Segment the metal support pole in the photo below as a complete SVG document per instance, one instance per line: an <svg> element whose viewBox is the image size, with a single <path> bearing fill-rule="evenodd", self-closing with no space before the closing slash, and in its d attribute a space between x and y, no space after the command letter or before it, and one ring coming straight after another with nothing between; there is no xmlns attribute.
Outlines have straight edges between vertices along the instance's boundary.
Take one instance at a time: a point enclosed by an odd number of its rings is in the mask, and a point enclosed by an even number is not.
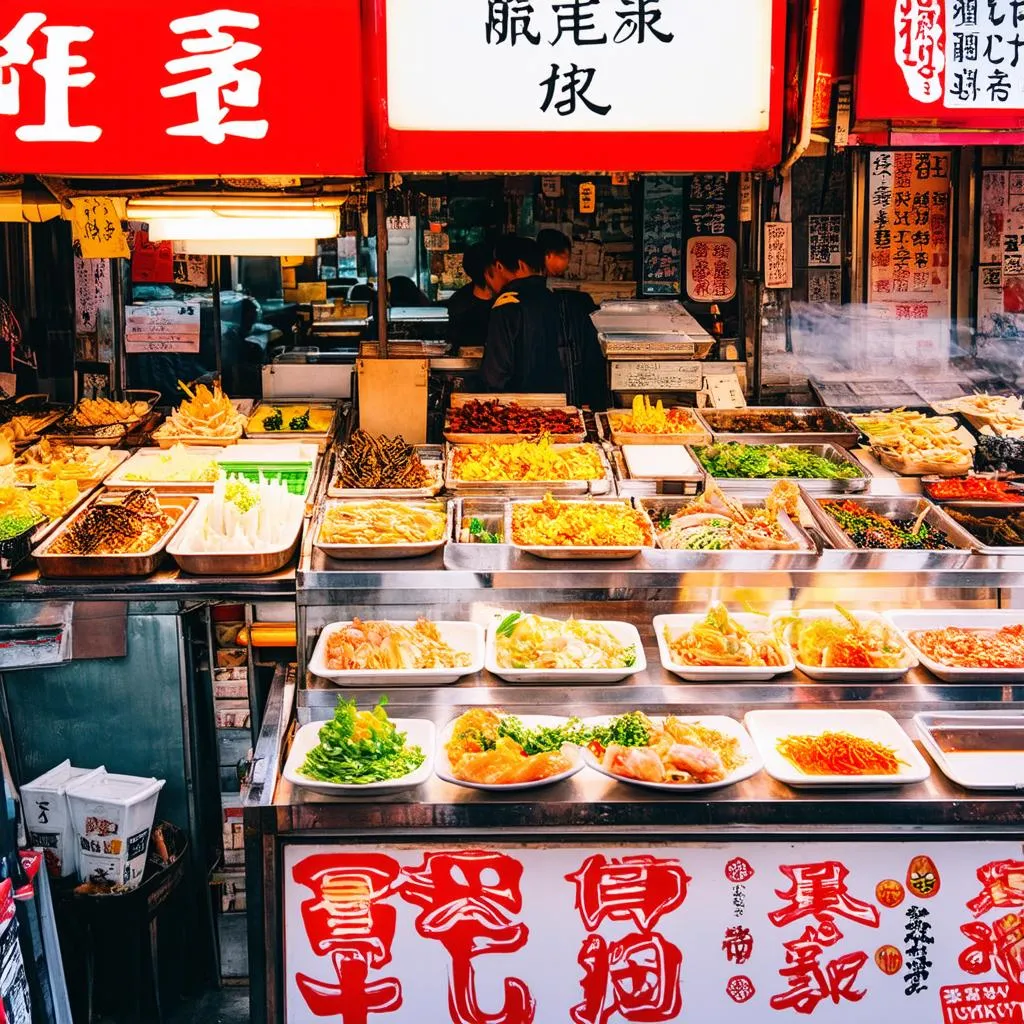
<svg viewBox="0 0 1024 1024"><path fill-rule="evenodd" d="M111 292L111 318L112 364L111 368L112 378L112 392L118 396L127 388L128 382L127 360L125 332L125 304L124 281L122 274L122 260L118 258L108 260Z"/></svg>
<svg viewBox="0 0 1024 1024"><path fill-rule="evenodd" d="M381 189L375 192L377 274L377 314L378 356L382 358L388 358L388 297L387 252L388 246L385 192Z"/></svg>
<svg viewBox="0 0 1024 1024"><path fill-rule="evenodd" d="M215 367L218 378L222 378L222 336L220 256L210 256L209 275L212 294L212 306L214 322L214 339Z"/></svg>

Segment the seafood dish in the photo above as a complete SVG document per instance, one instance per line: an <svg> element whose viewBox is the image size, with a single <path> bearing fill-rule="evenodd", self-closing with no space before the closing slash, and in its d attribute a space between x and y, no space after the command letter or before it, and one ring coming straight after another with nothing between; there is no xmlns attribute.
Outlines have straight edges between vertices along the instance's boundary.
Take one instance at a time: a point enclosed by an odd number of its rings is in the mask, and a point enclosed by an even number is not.
<svg viewBox="0 0 1024 1024"><path fill-rule="evenodd" d="M548 494L539 502L515 502L512 508L512 542L522 547L585 547L628 548L650 546L653 541L653 531L647 517L626 501L559 501Z"/></svg>
<svg viewBox="0 0 1024 1024"><path fill-rule="evenodd" d="M838 462L800 446L761 445L727 442L694 449L695 453L706 471L713 477L728 479L777 479L790 478L820 480L850 480L860 478L864 472L850 462Z"/></svg>
<svg viewBox="0 0 1024 1024"><path fill-rule="evenodd" d="M578 720L541 719L548 724L529 726L521 718L482 708L466 712L453 722L444 750L449 770L439 773L454 781L485 787L521 787L556 781L573 773L580 767L579 755L575 745L581 736L582 723Z"/></svg>
<svg viewBox="0 0 1024 1024"><path fill-rule="evenodd" d="M453 434L534 435L546 433L557 435L576 435L582 433L583 427L578 411L561 408L526 407L513 402L504 404L496 400L484 401L473 399L449 411L446 431Z"/></svg>
<svg viewBox="0 0 1024 1024"><path fill-rule="evenodd" d="M151 550L177 521L166 513L152 490L136 489L121 497L101 499L91 505L54 539L47 549L47 555L93 555L138 554Z"/></svg>
<svg viewBox="0 0 1024 1024"><path fill-rule="evenodd" d="M856 548L876 550L944 551L956 549L957 545L941 530L925 518L928 508L916 518L889 518L860 502L852 499L824 500L819 501L820 509L850 538Z"/></svg>
<svg viewBox="0 0 1024 1024"><path fill-rule="evenodd" d="M604 624L571 618L563 621L514 611L503 618L494 630L497 667L508 669L605 669L632 668L638 663L637 644L624 645Z"/></svg>
<svg viewBox="0 0 1024 1024"><path fill-rule="evenodd" d="M229 442L241 438L245 419L238 411L228 396L224 394L219 383L215 383L212 389L202 384L196 386L194 392L179 380L179 387L187 397L177 409L173 411L153 434L154 439L159 441L181 439Z"/></svg>
<svg viewBox="0 0 1024 1024"><path fill-rule="evenodd" d="M792 663L782 645L766 624L765 630L750 630L731 615L723 604L711 605L705 617L688 629L680 629L665 625L663 636L673 663L680 666L707 667L784 667Z"/></svg>
<svg viewBox="0 0 1024 1024"><path fill-rule="evenodd" d="M473 656L468 652L455 650L441 638L437 624L422 618L414 623L404 624L381 621L365 621L358 619L334 629L328 634L325 646L325 667L331 671L400 670L417 670L470 667Z"/></svg>
<svg viewBox="0 0 1024 1024"><path fill-rule="evenodd" d="M337 450L335 470L335 485L345 489L417 489L429 486L435 479L412 445L400 437L375 437L359 429L352 436L349 442Z"/></svg>
<svg viewBox="0 0 1024 1024"><path fill-rule="evenodd" d="M446 529L446 510L442 504L431 505L383 500L345 502L329 506L324 513L318 543L332 545L391 545L424 544L442 540Z"/></svg>
<svg viewBox="0 0 1024 1024"><path fill-rule="evenodd" d="M982 514L950 506L946 511L951 518L987 546L994 547L1024 547L1024 512L1013 512L1008 510L1000 514Z"/></svg>
<svg viewBox="0 0 1024 1024"><path fill-rule="evenodd" d="M763 505L751 507L725 495L710 478L704 492L688 504L671 513L661 513L653 520L657 544L661 549L697 551L752 550L792 551L806 549L805 543L786 528L782 521L784 515L791 523L799 520L799 490L791 481L780 481L766 498Z"/></svg>
<svg viewBox="0 0 1024 1024"><path fill-rule="evenodd" d="M460 482L548 482L602 480L605 476L605 469L597 448L591 445L556 446L547 434L538 439L511 443L463 446L455 449L452 459L453 478Z"/></svg>
<svg viewBox="0 0 1024 1024"><path fill-rule="evenodd" d="M933 629L909 631L907 635L912 643L930 660L948 667L978 669L1024 669L1024 620L1019 624L1007 625L1000 628L966 628L951 626Z"/></svg>
<svg viewBox="0 0 1024 1024"><path fill-rule="evenodd" d="M707 436L707 432L692 410L681 407L665 408L661 399L652 404L649 397L645 395L636 395L633 400L630 412L608 412L609 425L614 431L629 434L676 434L681 435L697 433Z"/></svg>
<svg viewBox="0 0 1024 1024"><path fill-rule="evenodd" d="M894 627L876 615L855 615L837 604L833 614L808 613L778 619L775 624L777 635L789 645L799 666L828 669L904 670L914 666L916 660Z"/></svg>

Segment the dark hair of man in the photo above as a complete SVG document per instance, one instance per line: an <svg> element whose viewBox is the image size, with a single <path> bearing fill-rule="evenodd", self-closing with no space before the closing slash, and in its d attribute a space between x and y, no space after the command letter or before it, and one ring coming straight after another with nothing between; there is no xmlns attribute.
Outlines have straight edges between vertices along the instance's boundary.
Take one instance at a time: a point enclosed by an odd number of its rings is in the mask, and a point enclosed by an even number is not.
<svg viewBox="0 0 1024 1024"><path fill-rule="evenodd" d="M481 243L472 246L463 253L463 270L473 284L481 288L486 287L485 271L493 262L492 249L488 246Z"/></svg>
<svg viewBox="0 0 1024 1024"><path fill-rule="evenodd" d="M544 229L538 233L536 241L544 256L553 253L558 254L571 253L572 247L572 240L562 232L552 229Z"/></svg>
<svg viewBox="0 0 1024 1024"><path fill-rule="evenodd" d="M496 244L494 252L494 261L500 263L510 271L517 271L521 261L536 274L542 274L544 267L544 255L539 245L533 240L513 235L502 236Z"/></svg>

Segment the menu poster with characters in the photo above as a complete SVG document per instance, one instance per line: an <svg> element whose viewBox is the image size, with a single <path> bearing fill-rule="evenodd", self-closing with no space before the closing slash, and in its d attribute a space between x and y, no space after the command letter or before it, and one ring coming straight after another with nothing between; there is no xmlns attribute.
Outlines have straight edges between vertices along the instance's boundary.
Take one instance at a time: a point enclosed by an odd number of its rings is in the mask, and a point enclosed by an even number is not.
<svg viewBox="0 0 1024 1024"><path fill-rule="evenodd" d="M950 311L951 153L947 151L878 151L870 154L869 197L869 280L868 301L894 319L910 321L949 318Z"/></svg>
<svg viewBox="0 0 1024 1024"><path fill-rule="evenodd" d="M1021 1021L1024 1008L1024 871L1020 842L915 842L621 846L613 849L586 846L388 847L369 845L286 845L284 853L284 987L286 1023L395 1024L610 1024L689 1020L727 1024L776 1020L887 1024Z"/></svg>
<svg viewBox="0 0 1024 1024"><path fill-rule="evenodd" d="M993 313L1024 314L1024 169L1008 168L983 172L981 193L981 227L979 269L979 302L978 317L981 330L986 330L986 318ZM997 286L1001 294L996 302L991 301L992 292Z"/></svg>

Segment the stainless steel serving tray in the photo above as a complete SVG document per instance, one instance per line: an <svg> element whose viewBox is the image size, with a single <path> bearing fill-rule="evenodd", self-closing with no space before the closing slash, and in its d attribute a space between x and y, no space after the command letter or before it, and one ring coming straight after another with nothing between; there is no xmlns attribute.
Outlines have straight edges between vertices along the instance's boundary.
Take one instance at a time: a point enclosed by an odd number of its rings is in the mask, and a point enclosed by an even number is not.
<svg viewBox="0 0 1024 1024"><path fill-rule="evenodd" d="M515 541L511 521L516 506L534 504L533 500L519 501L512 500L509 507L509 527L507 535L510 545L515 552L533 557L554 561L601 561L633 559L645 550L651 550L654 546L654 527L651 523L649 537L650 543L625 546L570 546L521 544ZM630 499L610 497L598 501L631 507ZM567 503L579 504L590 499L567 499Z"/></svg>
<svg viewBox="0 0 1024 1024"><path fill-rule="evenodd" d="M441 447L436 445L416 445L414 447L431 476L431 482L426 486L419 488L345 488L339 484L337 462L339 453L336 449L331 455L329 482L326 494L328 498L369 499L402 499L406 498L421 499L433 498L439 494L444 485L444 466Z"/></svg>
<svg viewBox="0 0 1024 1024"><path fill-rule="evenodd" d="M734 441L751 444L829 444L846 449L856 447L861 433L851 419L839 411L825 407L750 407L738 410L712 409L701 410L701 417L711 430L716 442L727 442ZM767 422L784 417L805 417L812 414L824 418L832 429L825 431L778 431L737 429L736 422L742 418Z"/></svg>
<svg viewBox="0 0 1024 1024"><path fill-rule="evenodd" d="M885 550L886 557L901 560L892 564L903 567L908 561L920 561L933 565L962 562L977 546L975 538L946 515L944 511L923 497L907 496L858 496L851 500L889 519L914 519L926 510L924 522L944 533L955 546L953 550ZM812 495L802 488L802 496L814 519L816 527L821 531L832 546L840 550L877 553L878 549L858 548L851 537L827 514L822 503L831 500L843 500L822 495Z"/></svg>
<svg viewBox="0 0 1024 1024"><path fill-rule="evenodd" d="M711 442L711 432L698 410L683 407L687 413L692 414L693 430L682 434L654 434L629 432L618 429L614 424L614 417L630 415L631 409L615 409L594 414L599 439L614 445L669 445L673 444L690 445L703 445Z"/></svg>
<svg viewBox="0 0 1024 1024"><path fill-rule="evenodd" d="M478 494L507 495L524 498L542 497L549 493L556 497L573 497L583 495L603 495L614 493L613 477L606 453L600 445L556 444L552 446L556 451L579 447L588 447L597 452L603 468L603 477L591 480L573 480L528 482L518 481L462 481L455 478L453 470L454 457L459 448L468 446L448 446L445 462L445 487L452 494Z"/></svg>
<svg viewBox="0 0 1024 1024"><path fill-rule="evenodd" d="M371 561L425 557L444 547L451 536L453 510L451 502L443 498L403 502L410 507L434 507L445 512L445 527L439 540L396 544L349 544L325 542L321 538L324 518L329 510L336 507L369 504L379 499L331 499L323 503L322 507L313 524L313 544L329 558L341 561Z"/></svg>
<svg viewBox="0 0 1024 1024"><path fill-rule="evenodd" d="M958 511L982 518L1007 518L1014 515L1024 518L1024 507L1009 503L1001 505L982 502L947 502L942 507L944 513L961 529L973 538L975 550L979 553L989 555L1017 555L1024 554L1024 545L998 545L987 540L974 528L961 524L951 514Z"/></svg>
<svg viewBox="0 0 1024 1024"><path fill-rule="evenodd" d="M156 495L160 506L173 520L172 525L148 551L136 554L96 555L50 554L50 549L75 521L97 503L115 501L123 498L127 492L101 491L95 498L79 509L77 514L70 517L33 552L41 575L48 578L100 578L149 576L157 570L166 553L166 548L197 504L198 499L192 495Z"/></svg>
<svg viewBox="0 0 1024 1024"><path fill-rule="evenodd" d="M837 464L853 466L859 473L856 477L841 479L813 479L793 477L747 478L718 477L707 471L699 457L699 449L691 445L691 453L707 475L724 491L731 494L767 495L779 480L787 479L797 484L805 491L817 494L838 494L862 492L868 488L870 481L869 473L853 454L845 449L832 444L798 444L784 443L776 440L770 443L779 448L797 448L827 459ZM751 444L749 440L741 443Z"/></svg>

